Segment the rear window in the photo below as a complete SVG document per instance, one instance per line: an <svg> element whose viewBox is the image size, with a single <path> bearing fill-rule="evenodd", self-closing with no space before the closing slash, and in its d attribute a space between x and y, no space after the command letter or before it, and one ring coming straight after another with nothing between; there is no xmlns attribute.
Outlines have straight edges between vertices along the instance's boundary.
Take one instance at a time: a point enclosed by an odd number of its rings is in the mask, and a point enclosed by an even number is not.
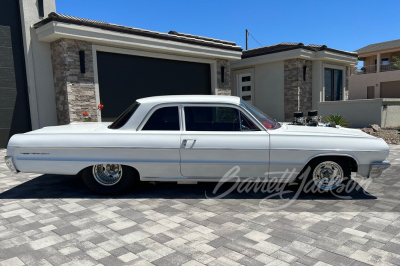
<svg viewBox="0 0 400 266"><path fill-rule="evenodd" d="M139 107L140 103L136 102L133 104L122 113L108 128L113 129L118 129L125 125L126 123L134 113L137 109Z"/></svg>

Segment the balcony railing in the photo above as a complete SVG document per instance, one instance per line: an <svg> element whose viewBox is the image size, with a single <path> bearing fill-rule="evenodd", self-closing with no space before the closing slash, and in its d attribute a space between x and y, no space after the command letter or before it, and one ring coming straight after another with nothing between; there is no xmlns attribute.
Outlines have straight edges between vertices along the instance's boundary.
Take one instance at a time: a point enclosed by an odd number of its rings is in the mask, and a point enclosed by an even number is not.
<svg viewBox="0 0 400 266"><path fill-rule="evenodd" d="M365 66L361 66L352 68L351 73L351 75L360 75L365 74L376 73L377 69L375 68L378 66L374 65L369 65Z"/></svg>
<svg viewBox="0 0 400 266"><path fill-rule="evenodd" d="M400 70L400 63L392 62L390 63L385 65L381 65L381 69L380 70L381 72L392 71Z"/></svg>
<svg viewBox="0 0 400 266"><path fill-rule="evenodd" d="M377 65L366 65L368 66L363 66L355 67L351 69L351 75L360 75L364 74L377 73ZM400 68L399 63L393 62L391 62L391 63L383 65L380 66L380 72L383 72L400 70Z"/></svg>

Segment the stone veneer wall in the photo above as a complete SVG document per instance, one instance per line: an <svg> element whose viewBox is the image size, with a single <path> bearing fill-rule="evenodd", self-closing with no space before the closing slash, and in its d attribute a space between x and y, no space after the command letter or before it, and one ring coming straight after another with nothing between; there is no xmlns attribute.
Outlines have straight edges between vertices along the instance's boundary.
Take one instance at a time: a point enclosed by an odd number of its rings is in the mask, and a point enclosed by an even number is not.
<svg viewBox="0 0 400 266"><path fill-rule="evenodd" d="M230 69L230 65L228 60L217 59L217 87L215 93L217 95L231 95L232 93L231 88ZM221 69L222 65L224 68L224 82L222 82L221 75Z"/></svg>
<svg viewBox="0 0 400 266"><path fill-rule="evenodd" d="M87 42L69 39L61 39L51 43L51 52L55 91L57 116L58 124L61 125L76 121L82 121L82 112L87 111L92 119L92 121L97 121L97 110L95 92L93 67L92 44ZM85 51L85 73L81 73L80 66L79 51Z"/></svg>
<svg viewBox="0 0 400 266"><path fill-rule="evenodd" d="M293 117L293 113L299 110L304 112L305 116L307 115L307 111L312 109L312 61L308 60L300 59L296 58L294 59L289 59L284 61L284 104L285 122L292 121ZM305 80L303 80L303 66L307 66ZM298 101L298 96L300 92L300 101Z"/></svg>

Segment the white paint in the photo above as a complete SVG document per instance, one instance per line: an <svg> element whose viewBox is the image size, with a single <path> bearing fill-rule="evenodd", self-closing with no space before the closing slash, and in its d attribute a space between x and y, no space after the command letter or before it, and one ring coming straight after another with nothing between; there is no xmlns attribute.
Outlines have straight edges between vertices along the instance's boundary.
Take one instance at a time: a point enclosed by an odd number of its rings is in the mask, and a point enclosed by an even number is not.
<svg viewBox="0 0 400 266"><path fill-rule="evenodd" d="M50 125L57 125L54 86L51 57L50 44L39 41L32 25L42 19L38 14L36 1L28 0L19 0L20 6L21 20L24 48L27 79L32 128L35 129ZM55 0L44 0L44 10L45 14L55 11Z"/></svg>
<svg viewBox="0 0 400 266"><path fill-rule="evenodd" d="M252 100L246 102L250 104L254 105L254 82L255 77L254 74L254 69L243 69L245 70L235 71L234 74L235 84L239 84L237 86L237 90L235 94L241 99L243 100L242 96L250 96ZM250 87L250 91L242 91L242 86L248 86ZM250 81L242 81L243 76L244 77L250 77Z"/></svg>
<svg viewBox="0 0 400 266"><path fill-rule="evenodd" d="M160 104L193 105L209 103L220 106L233 105L251 117L253 116L241 107L238 97L220 96L167 96L140 99L140 106L125 126L120 129L108 129L109 123L76 123L64 126L50 127L23 134L16 134L10 139L6 155L13 157L16 168L22 172L58 174L76 174L82 169L95 164L112 163L128 165L137 169L143 181L147 178L158 178L158 180L178 181L182 179L191 179L195 181L217 181L234 166L240 166L242 177L268 175L272 172L282 172L296 168L298 173L312 158L324 155L339 155L354 158L358 164L358 174L368 176L372 163L384 161L389 153L389 147L382 139L373 137L358 130L341 128L315 127L284 125L276 130L270 130L230 132L214 131L185 131L183 126L180 131L147 131L135 130L152 109ZM184 139L193 139L193 145L189 148L181 147ZM179 122L184 125L185 121L182 114Z"/></svg>
<svg viewBox="0 0 400 266"><path fill-rule="evenodd" d="M61 38L66 38L86 41L107 46L117 46L123 48L135 49L139 50L152 51L160 53L179 54L185 56L190 56L206 58L216 58L232 60L240 59L241 55L241 51L235 51L231 50L185 43L176 41L145 37L132 34L123 33L86 26L82 26L53 21L35 30L40 41L45 42L52 42Z"/></svg>

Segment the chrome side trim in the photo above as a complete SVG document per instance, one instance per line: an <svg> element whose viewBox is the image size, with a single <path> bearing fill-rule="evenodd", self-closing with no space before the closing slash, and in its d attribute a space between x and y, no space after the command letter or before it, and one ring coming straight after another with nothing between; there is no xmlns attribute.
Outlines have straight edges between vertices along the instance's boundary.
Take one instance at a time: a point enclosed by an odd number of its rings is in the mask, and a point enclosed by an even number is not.
<svg viewBox="0 0 400 266"><path fill-rule="evenodd" d="M17 173L19 172L16 168L13 162L13 158L10 156L6 156L4 157L5 161L5 162L10 171L16 174Z"/></svg>
<svg viewBox="0 0 400 266"><path fill-rule="evenodd" d="M272 148L271 151L313 151L311 152L324 151L341 152L345 152L343 151L350 152L383 152L385 151L379 150L363 150L345 149L317 149L319 150L313 149L305 149L287 148Z"/></svg>
<svg viewBox="0 0 400 266"><path fill-rule="evenodd" d="M56 147L39 147L19 146L9 146L9 148L13 148L30 149L150 149L169 150L179 150L179 148L172 148L146 147L117 147L119 146L111 147L66 147L62 146Z"/></svg>
<svg viewBox="0 0 400 266"><path fill-rule="evenodd" d="M391 164L387 162L383 162L381 163L372 163L371 166L370 172L368 177L375 178L376 178L380 177L383 171L384 171L391 166Z"/></svg>

